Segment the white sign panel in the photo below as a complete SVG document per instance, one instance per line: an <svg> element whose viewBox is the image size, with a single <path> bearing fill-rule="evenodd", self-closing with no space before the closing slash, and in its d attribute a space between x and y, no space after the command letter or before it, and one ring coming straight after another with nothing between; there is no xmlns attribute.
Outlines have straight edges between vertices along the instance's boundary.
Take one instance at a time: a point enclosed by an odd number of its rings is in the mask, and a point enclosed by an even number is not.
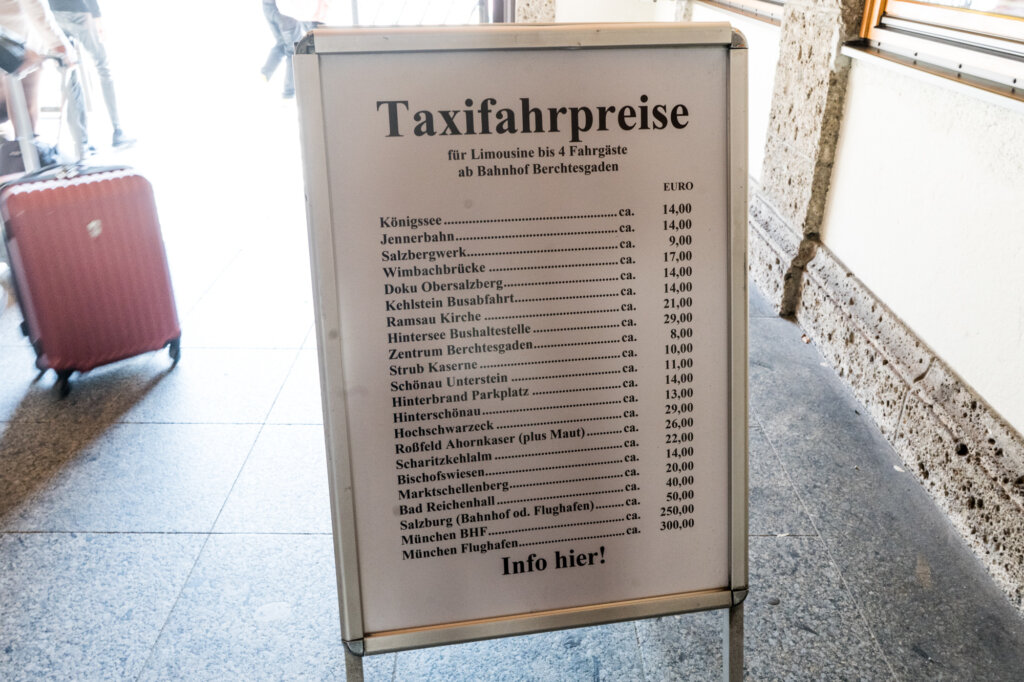
<svg viewBox="0 0 1024 682"><path fill-rule="evenodd" d="M355 560L365 635L730 588L733 347L730 342L734 286L731 262L730 63L729 45L654 45L593 49L355 50L318 56L316 90L304 96L319 100L324 168L314 168L330 200L330 233L330 273L316 263L320 326L326 393L335 388L344 412L326 414L336 453L351 479L351 507Z"/></svg>

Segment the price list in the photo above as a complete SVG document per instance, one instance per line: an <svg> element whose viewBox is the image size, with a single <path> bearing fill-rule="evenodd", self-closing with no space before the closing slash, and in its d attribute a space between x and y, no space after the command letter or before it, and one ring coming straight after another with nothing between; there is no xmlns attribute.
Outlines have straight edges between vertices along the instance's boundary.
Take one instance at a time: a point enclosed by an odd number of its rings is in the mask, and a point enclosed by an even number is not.
<svg viewBox="0 0 1024 682"><path fill-rule="evenodd" d="M724 84L708 85L682 103L671 86L634 82L613 53L589 54L589 68L616 77L633 117L605 136L584 135L585 118L566 109L563 127L538 137L469 139L506 100L535 128L550 125L548 109L534 103L561 97L559 89L492 98L463 96L463 111L410 103L378 84L389 71L355 62L345 77L372 94L338 99L334 107L380 135L344 135L329 141L329 155L387 160L374 170L348 163L332 182L347 209L336 250L346 405L362 592L369 630L387 630L512 613L725 587L728 581L729 291ZM725 65L718 51L708 51L703 63L680 62L681 77L701 78ZM469 75L459 87L477 93L492 86ZM593 107L593 128L619 110ZM415 600L419 613L410 617L401 600ZM442 123L463 137L434 135ZM573 82L568 64L559 81Z"/></svg>

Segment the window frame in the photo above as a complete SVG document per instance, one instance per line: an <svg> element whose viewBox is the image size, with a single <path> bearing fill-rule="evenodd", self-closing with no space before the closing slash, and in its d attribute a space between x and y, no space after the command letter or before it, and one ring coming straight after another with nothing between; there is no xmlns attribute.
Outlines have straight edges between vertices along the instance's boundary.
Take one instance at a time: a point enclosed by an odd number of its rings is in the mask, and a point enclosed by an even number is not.
<svg viewBox="0 0 1024 682"><path fill-rule="evenodd" d="M733 12L777 26L781 25L783 14L783 0L701 0L702 4Z"/></svg>
<svg viewBox="0 0 1024 682"><path fill-rule="evenodd" d="M1018 99L1024 99L1024 19L971 10L938 6L912 0L867 0L860 35L869 47L904 58L910 65L927 69L932 66L938 74L974 84L979 80L987 84L986 89Z"/></svg>

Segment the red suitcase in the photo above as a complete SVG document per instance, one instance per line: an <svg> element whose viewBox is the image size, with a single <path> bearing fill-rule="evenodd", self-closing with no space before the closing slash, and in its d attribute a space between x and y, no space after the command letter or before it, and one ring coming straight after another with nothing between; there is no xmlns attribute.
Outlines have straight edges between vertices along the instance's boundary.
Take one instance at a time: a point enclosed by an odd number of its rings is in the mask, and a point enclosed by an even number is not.
<svg viewBox="0 0 1024 682"><path fill-rule="evenodd" d="M167 346L175 364L180 356L180 328L152 188L147 180L129 168L99 169L64 168L19 180L0 189L0 209L16 292L25 320L23 328L35 348L38 368L57 370L60 396L68 395L71 374Z"/></svg>

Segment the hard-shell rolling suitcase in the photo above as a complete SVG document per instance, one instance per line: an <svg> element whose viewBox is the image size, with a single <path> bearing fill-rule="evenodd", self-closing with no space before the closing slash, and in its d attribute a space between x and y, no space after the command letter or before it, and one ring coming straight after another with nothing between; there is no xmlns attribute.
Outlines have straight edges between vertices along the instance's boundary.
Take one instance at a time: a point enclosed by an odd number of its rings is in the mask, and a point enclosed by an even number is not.
<svg viewBox="0 0 1024 682"><path fill-rule="evenodd" d="M180 356L180 328L152 188L146 179L129 168L105 169L63 168L32 175L4 186L0 193L0 208L17 296L26 321L23 327L35 348L38 368L57 370L60 395L67 395L71 374L167 346L175 364Z"/></svg>

